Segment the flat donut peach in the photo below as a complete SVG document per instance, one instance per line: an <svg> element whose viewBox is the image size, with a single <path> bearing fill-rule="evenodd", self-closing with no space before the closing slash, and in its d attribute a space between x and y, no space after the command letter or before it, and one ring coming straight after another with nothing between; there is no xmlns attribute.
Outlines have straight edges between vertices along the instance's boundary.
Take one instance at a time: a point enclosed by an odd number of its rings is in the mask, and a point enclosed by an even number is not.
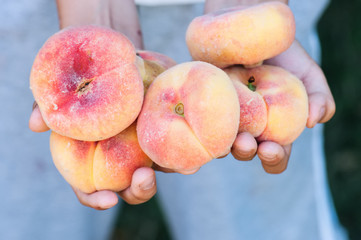
<svg viewBox="0 0 361 240"><path fill-rule="evenodd" d="M194 60L198 60L208 62L218 67L223 68L234 64L253 65L261 64L263 60L271 58L288 49L294 40L295 36L295 22L294 17L289 7L285 4L278 2L269 2L252 6L245 8L244 6L226 9L207 14L196 18L191 22L187 30L186 36L186 40L190 53Z"/></svg>
<svg viewBox="0 0 361 240"><path fill-rule="evenodd" d="M140 112L144 97L144 92L142 79L137 66L135 46L123 35L110 29L91 25L92 26L71 27L58 32L48 39L39 52L34 61L30 78L30 85L35 99L38 104L45 122L51 129L61 135L84 141L96 141L109 138L122 131L134 122Z"/></svg>
<svg viewBox="0 0 361 240"><path fill-rule="evenodd" d="M54 132L51 133L50 140L50 148L55 166L68 183L72 186L86 193L91 193L100 190L110 190L116 192L123 190L130 186L133 174L135 170L141 167L148 167L152 166L152 162L148 156L142 151L139 145L136 132L136 126L134 122L133 124L119 134L108 139L97 142L81 141L62 136Z"/></svg>
<svg viewBox="0 0 361 240"><path fill-rule="evenodd" d="M232 80L237 91L240 103L240 119L239 132L249 132L259 141L273 141L283 145L291 144L302 132L305 128L308 116L308 98L306 90L303 84L297 77L280 67L265 65L257 67L248 69L238 66L227 68L225 70Z"/></svg>
<svg viewBox="0 0 361 240"><path fill-rule="evenodd" d="M222 70L210 64L202 62L186 62L170 68L158 76L153 82L147 92L142 110L137 120L137 132L140 146L143 150L154 162L163 167L178 171L191 171L197 169L214 158L228 154L237 134L239 123L239 104L236 91L229 78Z"/></svg>

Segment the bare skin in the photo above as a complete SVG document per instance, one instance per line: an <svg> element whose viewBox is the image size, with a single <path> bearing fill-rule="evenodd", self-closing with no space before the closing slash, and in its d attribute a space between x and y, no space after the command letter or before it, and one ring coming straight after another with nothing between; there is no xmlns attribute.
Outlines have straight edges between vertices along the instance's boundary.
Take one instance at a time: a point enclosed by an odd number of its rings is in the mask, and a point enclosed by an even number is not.
<svg viewBox="0 0 361 240"><path fill-rule="evenodd" d="M77 25L90 24L96 24L110 27L125 34L137 48L143 49L143 42L139 22L134 1L130 0L117 1L113 0L57 0L60 28ZM335 113L335 104L326 79L320 68L308 55L296 40L287 51L276 57L265 62L268 64L283 67L297 76L304 82L309 98L309 116L306 127L312 128L318 123L326 123ZM175 172L155 165L153 168L139 168L134 172L131 184L127 189L117 193L110 191L99 191L89 194L83 193L77 189L73 189L81 204L95 209L102 210L115 206L118 202L118 195L129 204L139 204L147 201L154 196L157 190L154 170L166 172ZM239 133L233 145L231 152L236 159L244 161L252 160L258 154L266 173L282 173L286 168L291 152L291 145L283 146L273 142L263 142L259 144L250 133ZM223 8L239 5L252 5L268 1L266 0L207 0L205 4L205 13ZM42 117L38 107L35 102L29 122L29 128L35 132L44 132L49 130ZM193 174L200 169L195 169L187 172L178 172L182 174ZM289 3L283 0L282 3Z"/></svg>
<svg viewBox="0 0 361 240"><path fill-rule="evenodd" d="M298 77L305 84L309 99L309 116L307 122L307 127L312 128L318 123L324 123L331 119L335 112L335 103L325 77L321 69L311 58L296 40L290 48L283 53L271 59L265 61L265 64L279 66L289 71ZM291 153L291 145L282 146L274 142L267 141L257 144L256 140L248 133L240 133L237 137L231 151L233 155L236 159L244 161L251 160L256 155L258 155L262 163L264 170L269 173L281 173L287 168L287 164ZM219 9L233 6L242 5L246 6L266 2L268 0L207 0L205 6L205 13L215 11ZM279 1L288 4L288 0L281 0Z"/></svg>
<svg viewBox="0 0 361 240"><path fill-rule="evenodd" d="M95 24L109 27L123 33L132 41L136 48L143 49L143 43L135 3L131 0L124 0L120 1L112 0L80 0L76 1L68 0L57 0L59 23L60 29L71 26L90 24ZM110 191L99 191L89 194L82 192L77 189L73 189L81 204L95 209L102 210L110 208L114 206L118 203L118 195L125 201L130 204L139 204L147 201L154 196L157 191L155 173L153 169L144 167L138 169L134 172L131 184L127 189L117 193ZM29 128L35 132L43 132L49 130L42 117L39 109L36 103L34 103L33 111L30 117L29 124Z"/></svg>

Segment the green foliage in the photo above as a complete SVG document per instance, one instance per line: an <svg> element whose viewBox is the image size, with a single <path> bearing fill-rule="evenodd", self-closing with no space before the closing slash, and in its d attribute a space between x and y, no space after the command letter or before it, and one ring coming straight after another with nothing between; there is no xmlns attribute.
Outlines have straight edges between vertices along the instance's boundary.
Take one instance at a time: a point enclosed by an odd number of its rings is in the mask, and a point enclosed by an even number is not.
<svg viewBox="0 0 361 240"><path fill-rule="evenodd" d="M322 47L322 67L325 73L336 102L336 113L333 119L325 125L325 144L329 179L332 193L338 214L341 222L346 228L349 233L351 239L361 239L361 164L361 66L360 68L361 60L361 16L360 12L361 8L361 1L357 0L341 1L343 0L333 0L320 22L319 26L319 30Z"/></svg>
<svg viewBox="0 0 361 240"><path fill-rule="evenodd" d="M167 240L171 239L163 216L156 197L153 197L152 199L145 203L138 205L130 205L123 202L122 208L120 209L111 240Z"/></svg>

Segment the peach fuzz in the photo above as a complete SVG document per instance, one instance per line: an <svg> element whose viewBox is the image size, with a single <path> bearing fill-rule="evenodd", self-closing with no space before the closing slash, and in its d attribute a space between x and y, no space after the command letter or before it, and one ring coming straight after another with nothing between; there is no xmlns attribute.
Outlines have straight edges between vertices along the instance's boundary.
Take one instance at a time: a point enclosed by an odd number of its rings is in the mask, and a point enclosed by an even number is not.
<svg viewBox="0 0 361 240"><path fill-rule="evenodd" d="M237 66L231 67L224 70L230 77L233 82L238 94L241 108L239 132L250 132L259 141L273 141L283 145L291 144L301 133L306 125L308 114L308 98L307 93L303 84L297 77L283 69L275 66L264 65L255 68L247 69Z"/></svg>
<svg viewBox="0 0 361 240"><path fill-rule="evenodd" d="M187 30L186 36L186 40L190 53L194 60L199 60L208 62L222 68L235 64L252 65L261 64L263 60L271 58L288 49L294 40L295 36L295 22L294 17L289 7L285 4L278 2L269 2L252 6L246 8L243 6L225 9L197 17L190 24Z"/></svg>
<svg viewBox="0 0 361 240"><path fill-rule="evenodd" d="M229 78L222 70L210 64L202 62L187 62L175 66L160 74L153 82L147 92L142 110L137 120L137 132L140 146L143 150L154 162L163 167L178 171L189 171L197 169L214 158L228 154L237 134L239 123L240 109L236 91Z"/></svg>
<svg viewBox="0 0 361 240"><path fill-rule="evenodd" d="M136 51L132 43L123 35L110 29L91 25L91 26L72 27L64 29L50 37L40 50L34 61L30 78L30 87L37 102L45 122L53 131L65 136L80 140L91 141L96 141L109 138L117 134L134 122L140 112L144 97L144 89L141 77L137 65Z"/></svg>
<svg viewBox="0 0 361 240"><path fill-rule="evenodd" d="M122 190L130 186L133 173L137 168L144 167L150 167L153 163L141 149L137 139L136 128L135 123L122 132L111 138L97 142L81 141L62 136L54 132L51 133L50 140L50 147L54 163L60 173L70 185L86 193L90 193L99 190L111 190L117 192Z"/></svg>

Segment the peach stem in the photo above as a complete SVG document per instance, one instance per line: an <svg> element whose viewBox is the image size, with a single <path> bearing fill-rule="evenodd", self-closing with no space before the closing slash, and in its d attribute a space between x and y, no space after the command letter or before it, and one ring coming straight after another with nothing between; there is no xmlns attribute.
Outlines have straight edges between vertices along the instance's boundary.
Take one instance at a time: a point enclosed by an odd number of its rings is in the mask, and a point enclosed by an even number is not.
<svg viewBox="0 0 361 240"><path fill-rule="evenodd" d="M256 87L253 83L255 82L255 78L252 76L251 76L248 81L248 86L247 84L248 88L252 91L255 91L256 89Z"/></svg>
<svg viewBox="0 0 361 240"><path fill-rule="evenodd" d="M89 90L89 87L88 87L90 83L94 80L95 80L95 77L88 79L83 79L82 81L77 88L76 91L79 95L81 95L85 93Z"/></svg>
<svg viewBox="0 0 361 240"><path fill-rule="evenodd" d="M181 116L184 116L184 105L182 103L178 103L175 107L175 113Z"/></svg>

